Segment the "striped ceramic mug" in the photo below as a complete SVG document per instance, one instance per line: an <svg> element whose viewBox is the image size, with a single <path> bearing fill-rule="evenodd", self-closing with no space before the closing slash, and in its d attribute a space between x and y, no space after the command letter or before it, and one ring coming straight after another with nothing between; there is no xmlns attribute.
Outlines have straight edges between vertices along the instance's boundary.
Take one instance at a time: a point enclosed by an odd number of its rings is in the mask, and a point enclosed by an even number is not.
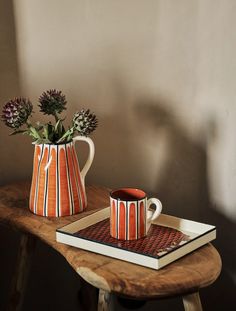
<svg viewBox="0 0 236 311"><path fill-rule="evenodd" d="M145 192L139 189L131 188L121 188L123 189L113 190L110 194L110 204L111 208L110 223L110 232L111 236L117 239L124 240L135 240L146 236L151 225L151 221L155 219L160 215L162 208L161 202L157 198L153 198L147 199L147 196ZM150 209L150 205L155 204L155 210Z"/></svg>

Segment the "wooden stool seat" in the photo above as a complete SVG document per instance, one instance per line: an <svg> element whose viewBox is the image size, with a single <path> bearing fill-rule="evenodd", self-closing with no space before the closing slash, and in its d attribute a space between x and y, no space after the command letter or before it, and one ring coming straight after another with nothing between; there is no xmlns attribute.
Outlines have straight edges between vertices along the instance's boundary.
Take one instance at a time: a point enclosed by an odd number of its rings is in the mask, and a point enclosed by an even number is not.
<svg viewBox="0 0 236 311"><path fill-rule="evenodd" d="M88 207L86 211L80 214L61 218L47 218L34 215L28 210L29 183L20 183L12 185L6 186L0 188L0 221L31 235L39 238L59 252L82 278L92 285L100 289L100 299L112 292L124 296L139 299L150 299L168 297L179 295L184 296L184 302L185 310L201 310L200 300L198 294L199 289L203 288L214 282L220 273L221 269L221 259L216 249L210 243L163 268L158 271L136 265L65 245L56 242L55 230L71 222L79 219L93 212L109 205L109 193L108 189L97 187L87 187Z"/></svg>

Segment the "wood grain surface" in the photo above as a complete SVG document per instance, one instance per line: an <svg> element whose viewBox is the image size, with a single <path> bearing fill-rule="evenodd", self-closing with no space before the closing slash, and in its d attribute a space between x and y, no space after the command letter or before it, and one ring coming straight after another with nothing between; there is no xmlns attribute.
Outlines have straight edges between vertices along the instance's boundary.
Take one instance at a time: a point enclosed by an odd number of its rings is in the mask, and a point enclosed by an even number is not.
<svg viewBox="0 0 236 311"><path fill-rule="evenodd" d="M52 247L62 255L74 269L77 273L89 283L96 287L109 292L114 292L121 295L142 299L147 299L179 295L183 295L194 292L213 283L219 275L221 270L221 259L216 249L210 243L158 271L143 267L90 252L62 244L56 242L56 235L55 230L70 223L109 205L109 190L101 187L91 186L86 188L88 200L88 207L85 212L76 215L59 218L49 218L34 215L29 211L28 206L30 183L24 182L0 187L0 223L19 229L24 232L32 234L39 238Z"/></svg>

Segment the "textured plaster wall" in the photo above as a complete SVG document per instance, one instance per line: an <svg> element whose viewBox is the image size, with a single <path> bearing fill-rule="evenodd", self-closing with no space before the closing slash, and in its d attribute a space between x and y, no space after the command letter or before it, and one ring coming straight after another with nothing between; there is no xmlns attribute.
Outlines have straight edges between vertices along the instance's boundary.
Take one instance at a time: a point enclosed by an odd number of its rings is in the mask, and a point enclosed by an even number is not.
<svg viewBox="0 0 236 311"><path fill-rule="evenodd" d="M53 87L61 89L67 94L69 104L68 111L68 119L75 110L84 107L89 107L99 115L100 127L94 137L97 149L94 165L88 179L108 186L135 185L145 187L148 191L159 192L159 186L164 178L178 184L182 172L189 175L185 182L190 185L196 182L191 170L186 173L186 161L192 161L193 167L196 154L182 155L182 159L176 156L170 136L183 134L188 142L180 141L186 149L187 143L196 145L206 153L208 185L211 198L225 215L236 218L236 197L234 189L236 178L234 158L236 153L234 141L235 121L235 56L236 44L234 39L235 19L235 1L119 1L64 1L34 1L23 0L15 2L18 55L20 71L21 93L35 100L43 90ZM175 167L179 166L179 175L167 176L165 171L171 161ZM31 167L27 166L25 174L29 175ZM13 145L12 141L7 139L7 145ZM31 154L27 154L28 159L30 163ZM25 143L21 148L24 154Z"/></svg>
<svg viewBox="0 0 236 311"><path fill-rule="evenodd" d="M15 0L14 5L15 20L12 14L1 32L1 65L3 69L0 73L1 102L15 95L29 96L34 102L43 91L50 88L60 89L67 95L68 103L67 120L77 110L83 107L90 107L99 117L100 125L93 137L96 147L95 161L87 177L87 183L94 183L111 187L130 186L141 187L148 192L159 196L163 202L165 212L215 224L219 227L219 235L216 244L221 251L224 262L223 280L233 289L236 282L236 251L234 242L236 214L236 145L235 141L236 123L235 87L236 69L235 53L236 5L235 0L183 0L179 1L163 0L108 0L55 0L43 1ZM31 175L33 149L27 137L7 138L7 130L0 125L1 170L0 183L27 178ZM78 149L80 159L83 164L87 150L82 144ZM35 113L35 121L40 117Z"/></svg>

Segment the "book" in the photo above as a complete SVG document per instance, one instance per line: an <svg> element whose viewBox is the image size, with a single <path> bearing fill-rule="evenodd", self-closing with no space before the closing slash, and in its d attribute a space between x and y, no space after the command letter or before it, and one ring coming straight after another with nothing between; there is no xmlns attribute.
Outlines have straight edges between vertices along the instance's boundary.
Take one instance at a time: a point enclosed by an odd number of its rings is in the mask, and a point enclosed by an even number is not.
<svg viewBox="0 0 236 311"><path fill-rule="evenodd" d="M110 236L110 206L101 210L56 230L56 241L97 253L148 267L154 269L159 269L211 241L216 238L216 227L211 225L205 224L168 215L162 214L153 222L149 231L146 237L137 240L129 241L118 240Z"/></svg>

